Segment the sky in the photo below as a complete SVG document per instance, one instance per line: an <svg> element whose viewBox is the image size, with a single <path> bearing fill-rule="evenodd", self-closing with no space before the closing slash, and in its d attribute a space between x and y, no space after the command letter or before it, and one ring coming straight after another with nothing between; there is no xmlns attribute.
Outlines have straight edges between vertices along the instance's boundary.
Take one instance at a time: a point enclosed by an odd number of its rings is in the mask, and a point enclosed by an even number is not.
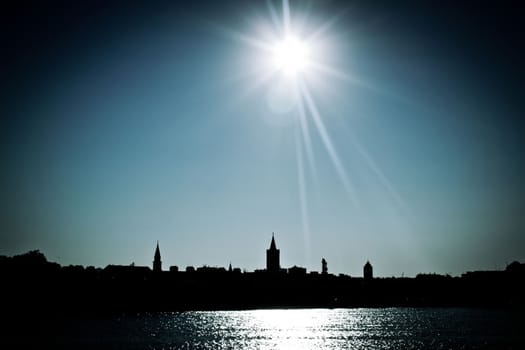
<svg viewBox="0 0 525 350"><path fill-rule="evenodd" d="M274 231L282 267L301 266L319 272L322 258L327 259L329 272L361 276L364 262L371 261L376 276L414 276L418 273L460 274L471 270L502 269L513 260L525 261L525 104L523 84L525 76L524 9L518 2L452 1L331 1L163 1L151 3L135 1L21 1L2 11L0 150L0 255L14 255L38 248L50 261L103 267L109 264L151 265L157 240L160 244L163 266L234 266L251 271L265 267L265 253ZM292 73L276 62L277 48L291 37L304 48L305 63L290 62Z"/></svg>

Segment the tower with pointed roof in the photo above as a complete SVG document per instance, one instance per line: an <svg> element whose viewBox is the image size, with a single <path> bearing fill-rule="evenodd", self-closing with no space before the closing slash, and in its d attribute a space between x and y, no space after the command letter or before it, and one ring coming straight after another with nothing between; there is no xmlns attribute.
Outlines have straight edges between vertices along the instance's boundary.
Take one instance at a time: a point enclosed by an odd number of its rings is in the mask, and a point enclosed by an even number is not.
<svg viewBox="0 0 525 350"><path fill-rule="evenodd" d="M274 233L272 233L272 238L270 246L270 248L266 250L266 267L267 271L272 272L276 272L280 271L280 253L279 249L276 248L276 245L274 237Z"/></svg>
<svg viewBox="0 0 525 350"><path fill-rule="evenodd" d="M159 244L157 240L157 244L154 256L153 267L153 271L156 272L161 272L162 270L162 266Z"/></svg>

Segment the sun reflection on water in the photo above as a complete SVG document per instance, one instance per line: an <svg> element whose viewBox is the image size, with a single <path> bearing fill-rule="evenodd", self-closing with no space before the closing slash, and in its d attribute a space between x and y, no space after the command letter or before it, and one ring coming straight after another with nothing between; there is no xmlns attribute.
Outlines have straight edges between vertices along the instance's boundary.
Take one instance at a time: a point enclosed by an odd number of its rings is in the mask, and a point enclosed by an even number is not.
<svg viewBox="0 0 525 350"><path fill-rule="evenodd" d="M319 348L322 344L326 344L328 334L324 327L330 322L329 315L325 310L256 310L247 312L244 319L248 328L250 328L266 342L262 343L264 349L310 349Z"/></svg>
<svg viewBox="0 0 525 350"><path fill-rule="evenodd" d="M524 349L525 337L522 332L515 332L518 324L509 310L487 309L440 309L388 308L384 309L299 309L277 310L225 311L180 312L127 315L115 318L72 320L65 325L57 339L57 348L86 349L243 349L253 350L258 349L354 349L358 350L371 349L391 350L422 349Z"/></svg>

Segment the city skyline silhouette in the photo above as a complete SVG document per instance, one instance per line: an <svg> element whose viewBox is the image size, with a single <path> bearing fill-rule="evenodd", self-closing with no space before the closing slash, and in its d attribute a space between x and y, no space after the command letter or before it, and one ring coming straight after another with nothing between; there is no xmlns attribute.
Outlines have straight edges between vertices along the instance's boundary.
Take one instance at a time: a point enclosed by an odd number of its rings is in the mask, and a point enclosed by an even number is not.
<svg viewBox="0 0 525 350"><path fill-rule="evenodd" d="M10 303L8 314L23 314L24 310L52 315L59 318L77 315L110 315L116 312L213 310L237 310L267 308L338 308L373 307L523 307L524 300L520 292L525 274L525 263L513 262L503 270L481 271L468 271L459 276L442 275L434 273L421 273L414 277L399 276L383 277L374 276L373 267L369 261L363 264L361 276L329 273L327 259L320 259L321 271L309 271L303 267L295 265L288 267L280 265L280 251L273 236L266 252L266 264L264 268L248 271L229 264L228 268L207 265L163 268L159 242L155 247L151 266L123 265L109 264L103 268L75 265L64 266L48 261L44 254L36 250L12 257L0 256L0 270L5 282ZM45 284L47 288L37 292L29 286Z"/></svg>
<svg viewBox="0 0 525 350"><path fill-rule="evenodd" d="M240 274L248 274L265 272L270 275L304 275L308 274L316 276L321 275L337 275L344 278L355 278L370 281L374 278L385 279L393 278L410 279L416 277L427 276L455 278L478 274L486 278L506 270L513 271L515 277L525 273L525 264L518 261L513 261L507 264L505 269L498 269L463 271L461 275L441 274L429 271L421 271L415 276L408 276L403 273L398 276L375 276L373 266L368 258L362 266L361 274L351 275L347 273L329 273L327 260L323 257L320 260L319 269L308 270L307 268L294 264L288 267L280 265L280 254L281 250L277 248L274 231L272 233L271 240L268 249L266 249L266 261L265 265L250 271L240 266L232 265L231 259L227 266L220 266L216 265L212 266L206 264L181 266L175 265L163 266L159 240L156 243L153 256L150 266L144 265L145 266L137 265L133 260L130 264L122 265L111 263L104 267L98 266L84 266L76 264L65 265L61 268L70 269L87 269L93 271L102 271L108 269L122 269L122 271L129 269L135 269L142 274L146 272L156 274L176 273L183 272L189 273L214 271L223 273L226 272ZM10 259L27 259L28 264L26 268L34 264L51 264L54 266L60 266L60 264L48 260L40 250L36 249L22 254L11 256L0 256L4 263ZM3 267L9 271L9 263Z"/></svg>

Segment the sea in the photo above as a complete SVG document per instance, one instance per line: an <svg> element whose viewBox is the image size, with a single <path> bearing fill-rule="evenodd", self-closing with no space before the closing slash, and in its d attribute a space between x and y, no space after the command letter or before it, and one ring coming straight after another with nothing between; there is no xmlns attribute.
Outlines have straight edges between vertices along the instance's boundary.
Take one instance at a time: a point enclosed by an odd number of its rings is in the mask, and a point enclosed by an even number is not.
<svg viewBox="0 0 525 350"><path fill-rule="evenodd" d="M107 317L82 317L69 319L54 326L52 337L55 348L72 349L316 349L500 349L525 349L525 326L523 313L510 309L433 308L357 308L348 309L273 309L238 311L205 311L123 314Z"/></svg>

